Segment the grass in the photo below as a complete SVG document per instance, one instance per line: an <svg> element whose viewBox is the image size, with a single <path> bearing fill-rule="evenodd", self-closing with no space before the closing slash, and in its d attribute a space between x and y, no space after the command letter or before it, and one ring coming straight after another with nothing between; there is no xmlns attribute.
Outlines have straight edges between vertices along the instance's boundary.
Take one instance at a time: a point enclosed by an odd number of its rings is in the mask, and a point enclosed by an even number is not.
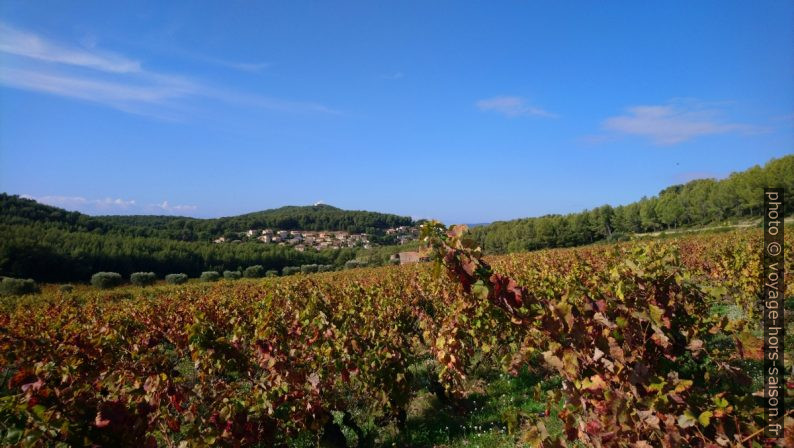
<svg viewBox="0 0 794 448"><path fill-rule="evenodd" d="M442 404L434 395L424 392L417 395L409 406L405 432L382 437L377 446L422 447L466 448L489 447L509 447L524 446L519 439L520 427L541 419L551 434L560 434L563 423L556 418L561 402L551 408L550 416L546 417L546 392L559 388L561 380L557 377L543 378L525 369L517 376L493 373L470 381L470 393L464 401L454 406Z"/></svg>
<svg viewBox="0 0 794 448"><path fill-rule="evenodd" d="M483 374L469 381L467 398L452 404L444 404L432 393L422 390L410 401L405 429L400 433L394 425L378 428L371 422L362 425L362 429L375 435L374 447L429 448L502 448L530 446L521 440L521 435L530 424L542 421L550 434L554 435L562 433L562 423L556 416L562 405L561 401L554 404L546 417L547 392L559 389L562 380L557 376L544 377L525 369L516 376L491 372ZM292 448L307 448L316 446L316 439L306 432L289 443ZM357 446L357 438L351 429L342 425L341 412L335 419L342 429L350 447ZM416 365L415 379L420 386L428 373L424 365Z"/></svg>

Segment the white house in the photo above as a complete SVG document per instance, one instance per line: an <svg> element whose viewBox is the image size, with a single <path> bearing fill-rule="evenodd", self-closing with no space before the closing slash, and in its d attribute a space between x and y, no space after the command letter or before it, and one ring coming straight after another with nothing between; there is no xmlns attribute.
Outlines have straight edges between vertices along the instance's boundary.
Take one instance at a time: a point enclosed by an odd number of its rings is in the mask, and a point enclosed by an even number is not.
<svg viewBox="0 0 794 448"><path fill-rule="evenodd" d="M414 263L428 260L428 258L421 255L420 252L412 251L402 252L398 253L399 261L401 265L404 264Z"/></svg>

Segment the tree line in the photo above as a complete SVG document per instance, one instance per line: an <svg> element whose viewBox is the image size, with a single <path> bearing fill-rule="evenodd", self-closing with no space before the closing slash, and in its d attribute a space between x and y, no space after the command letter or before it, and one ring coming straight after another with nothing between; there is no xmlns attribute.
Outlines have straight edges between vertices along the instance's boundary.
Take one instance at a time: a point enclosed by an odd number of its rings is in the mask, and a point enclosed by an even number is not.
<svg viewBox="0 0 794 448"><path fill-rule="evenodd" d="M209 219L163 216L91 216L41 204L33 200L3 193L0 200L0 275L18 278L32 278L41 282L85 282L96 272L116 272L126 277L136 272L153 272L159 277L173 273L183 273L196 278L206 271L234 272L249 266L260 265L265 269L281 272L285 267L312 265L343 267L351 260L366 258L360 264L377 265L386 263L395 248L366 251L350 248L332 250L299 252L288 246L266 245L256 242L244 242L233 244L214 244L209 241L217 236L259 228L314 230L342 230L372 233L372 242L388 243L385 228L414 224L411 218L373 212L347 211L325 205L302 207L287 207L228 218Z"/></svg>
<svg viewBox="0 0 794 448"><path fill-rule="evenodd" d="M761 218L764 187L783 187L788 192L794 191L794 154L769 161L762 167L758 165L741 172L733 173L723 180L707 179L694 180L682 185L675 185L662 190L658 195L625 205L613 207L606 205L579 213L513 220L472 228L471 235L487 253L501 253L555 247L567 247L623 239L630 234L720 224L730 221L745 219ZM785 205L785 214L790 215L794 210L794 198L789 198Z"/></svg>
<svg viewBox="0 0 794 448"><path fill-rule="evenodd" d="M382 236L386 228L413 225L413 220L409 217L366 211L348 211L327 205L305 206L289 206L231 217L204 219L185 217L140 215L134 216L91 216L41 204L33 200L0 192L0 224L25 225L32 223L45 223L62 230L128 237L149 237L181 241L209 241L220 236L235 234L250 229L311 230L342 230L354 233L369 233L376 237Z"/></svg>
<svg viewBox="0 0 794 448"><path fill-rule="evenodd" d="M239 270L243 267L261 265L267 270L280 270L285 266L298 266L312 264L343 266L345 262L356 257L356 250L349 248L337 250L300 252L286 246L264 245L260 243L216 244L205 242L188 242L157 238L132 237L86 232L71 232L42 223L29 223L25 225L0 224L0 275L21 278L30 278L45 282L88 281L92 274L102 271L117 272L126 277L135 272L153 272L160 277L172 273L185 273L192 277L198 277L203 272L209 270Z"/></svg>
<svg viewBox="0 0 794 448"><path fill-rule="evenodd" d="M366 251L350 248L335 250L298 252L290 247L247 242L232 244L211 244L210 237L234 229L241 231L250 228L292 228L326 230L384 228L415 223L409 218L370 212L350 212L327 206L289 207L230 218L209 219L157 216L135 216L93 217L44 205L16 196L0 193L0 275L49 282L86 282L95 272L117 272L126 277L135 272L153 272L159 277L172 273L183 273L196 278L206 271L238 271L248 266L261 265L264 269L280 271L284 268L308 265L331 265L336 267L387 264L391 254L408 248L404 246L382 247ZM794 192L794 158L793 154L734 174L723 180L703 179L667 188L658 195L626 205L614 207L606 205L579 213L514 220L473 228L471 234L489 254L554 247L566 247L621 239L633 233L707 225L733 220L759 217L763 203L762 187L781 187ZM794 197L785 204L786 215L794 213Z"/></svg>
<svg viewBox="0 0 794 448"><path fill-rule="evenodd" d="M383 265L389 263L391 255L402 250L415 250L417 244L378 247L370 249L350 248L317 251L311 250L300 252L289 246L267 245L256 242L245 242L233 244L216 244L205 242L190 242L148 237L133 237L93 232L74 232L43 222L30 222L16 225L0 224L0 276L35 279L40 282L86 282L96 272L117 272L126 278L137 272L153 272L160 278L172 273L184 273L195 279L206 271L243 271L250 266L261 266L267 271L283 272L285 268L319 265L340 268Z"/></svg>

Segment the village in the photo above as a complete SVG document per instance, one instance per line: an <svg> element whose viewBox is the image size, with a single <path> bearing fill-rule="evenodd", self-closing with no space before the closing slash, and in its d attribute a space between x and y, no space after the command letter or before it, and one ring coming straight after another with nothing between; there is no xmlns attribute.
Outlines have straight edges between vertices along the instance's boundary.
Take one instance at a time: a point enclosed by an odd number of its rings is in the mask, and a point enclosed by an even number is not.
<svg viewBox="0 0 794 448"><path fill-rule="evenodd" d="M309 248L317 250L349 248L354 248L358 247L368 249L376 245L368 233L352 233L345 231L314 231L292 230L254 229L250 229L244 232L239 232L237 240L224 236L213 240L214 243L240 243L247 240L256 240L265 244L289 245L298 251L303 251ZM385 234L395 244L401 245L418 238L418 228L407 226L400 226L393 228L386 229Z"/></svg>

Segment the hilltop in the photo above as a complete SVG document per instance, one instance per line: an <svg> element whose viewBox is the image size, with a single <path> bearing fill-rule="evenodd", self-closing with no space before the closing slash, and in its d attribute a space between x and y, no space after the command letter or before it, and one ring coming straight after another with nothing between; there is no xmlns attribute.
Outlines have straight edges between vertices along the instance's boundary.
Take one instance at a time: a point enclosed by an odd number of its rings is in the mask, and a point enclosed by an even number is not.
<svg viewBox="0 0 794 448"><path fill-rule="evenodd" d="M92 216L47 205L15 195L0 193L0 224L21 225L43 223L63 230L138 237L154 237L182 241L210 241L216 237L257 228L316 231L325 230L382 235L387 229L402 226L410 226L415 223L411 218L392 214L354 210L344 210L330 205L288 206L227 217L205 219L177 216L145 215L120 215Z"/></svg>
<svg viewBox="0 0 794 448"><path fill-rule="evenodd" d="M105 270L128 274L138 271L153 271L160 275L181 272L197 277L204 269L231 270L254 265L276 270L308 264L332 265L338 268L355 259L373 259L372 252L360 252L370 246L388 246L401 241L392 230L403 226L415 228L416 224L410 217L366 211L350 211L327 205L289 206L228 217L205 219L169 216L91 216L41 204L18 196L0 194L0 270L0 275L48 281L76 281L88 279L92 273ZM794 154L731 175L724 179L701 179L665 188L656 196L614 207L606 205L579 213L528 218L473 227L471 235L487 253L502 253L553 247L566 247L627 239L636 234L714 226L758 218L763 201L763 186L777 186L794 191ZM376 264L381 264L402 246L390 246L378 251ZM262 233L267 229L284 231L276 244ZM784 213L789 216L794 210L794 201L788 199ZM212 244L216 241L233 241L240 244Z"/></svg>
<svg viewBox="0 0 794 448"><path fill-rule="evenodd" d="M358 247L331 248L331 244L315 249L300 251L289 245L265 244L255 239L245 238L238 244L213 244L214 239L225 236L235 239L248 230L265 228L287 230L315 231L319 230L368 234L367 246L385 246L396 242L395 236L387 234L389 228L414 224L411 218L365 211L348 211L327 205L291 206L230 217L207 219L167 216L91 216L46 205L14 195L0 193L0 275L35 279L39 281L86 281L94 272L107 271L119 272L126 276L137 271L154 272L160 277L170 273L185 273L195 278L207 270L239 270L248 266L261 265L264 269L280 271L304 265L329 265L340 268L352 260L366 260L367 264L384 264L399 247L383 247L377 250Z"/></svg>

